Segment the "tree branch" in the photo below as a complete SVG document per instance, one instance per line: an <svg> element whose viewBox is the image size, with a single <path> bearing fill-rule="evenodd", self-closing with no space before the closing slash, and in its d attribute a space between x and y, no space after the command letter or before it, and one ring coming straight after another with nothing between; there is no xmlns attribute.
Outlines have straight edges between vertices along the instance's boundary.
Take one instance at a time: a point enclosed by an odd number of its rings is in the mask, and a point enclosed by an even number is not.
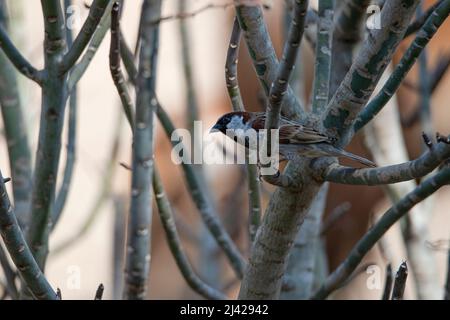
<svg viewBox="0 0 450 320"><path fill-rule="evenodd" d="M429 18L435 10L442 2L443 2L447 0L439 0L428 8L427 11L422 14L413 21L409 26L406 32L405 37L405 38L410 36L418 31L422 28L424 24Z"/></svg>
<svg viewBox="0 0 450 320"><path fill-rule="evenodd" d="M381 20L384 24L383 28L378 30L372 30L366 42L362 47L352 66L331 100L329 104L328 109L322 117L322 121L325 128L330 136L337 138L338 142L338 146L343 147L350 141L351 135L351 129L356 118L363 107L368 101L400 42L420 0L393 0L387 2L383 7L381 14Z"/></svg>
<svg viewBox="0 0 450 320"><path fill-rule="evenodd" d="M394 283L393 288L392 296L392 300L403 300L407 277L408 277L408 268L406 262L403 262L400 266L396 274Z"/></svg>
<svg viewBox="0 0 450 320"><path fill-rule="evenodd" d="M312 173L309 168L309 159L299 159L298 161L290 162L284 171L284 175L289 175L291 179L297 182L299 187L294 189L290 188L277 188L270 201L253 245L251 254L240 289L239 298L244 300L259 299L277 299L280 295L286 263L295 238L307 214L315 196L320 188L320 184L310 178Z"/></svg>
<svg viewBox="0 0 450 320"><path fill-rule="evenodd" d="M314 113L321 114L325 111L329 100L330 90L330 77L332 57L333 22L333 1L329 0L319 0L319 22L317 30L316 56L315 65L315 73L312 103L312 109Z"/></svg>
<svg viewBox="0 0 450 320"><path fill-rule="evenodd" d="M308 0L297 0L294 5L294 14L289 31L287 40L285 44L281 60L278 66L276 77L271 85L268 97L269 99L269 107L267 111L266 130L278 129L281 109L282 104L286 96L288 96L289 82L294 68L304 31L306 14L308 7ZM267 150L271 150L270 141Z"/></svg>
<svg viewBox="0 0 450 320"><path fill-rule="evenodd" d="M78 91L76 86L74 86L69 95L69 106L68 125L67 136L66 157L66 161L64 169L63 178L61 185L56 195L51 219L52 223L52 230L55 228L62 214L67 200L72 180L76 159L77 116L78 102ZM73 34L71 30L68 30L66 35L67 43L69 47L73 44ZM64 0L64 6L66 13L68 8L72 4L72 0Z"/></svg>
<svg viewBox="0 0 450 320"><path fill-rule="evenodd" d="M420 157L418 159L401 164L377 168L368 168L358 169L342 166L338 164L328 165L320 161L315 162L313 166L319 174L322 180L327 181L344 184L361 185L377 185L397 183L423 177L432 171L450 157L450 144L442 143L435 145Z"/></svg>
<svg viewBox="0 0 450 320"><path fill-rule="evenodd" d="M229 43L227 54L225 69L225 77L228 94L230 98L234 111L244 111L244 105L239 87L238 78L237 65L238 67L238 58L242 33L237 16L233 23L233 27Z"/></svg>
<svg viewBox="0 0 450 320"><path fill-rule="evenodd" d="M272 84L276 79L278 71L279 65L264 19L261 6L254 6L236 5L236 11L240 26L244 33L245 40L256 71L256 73L267 96L269 95L270 89ZM282 107L282 114L287 117L294 120L301 120L304 111L299 102L296 98L291 88L288 88L287 92L283 100Z"/></svg>
<svg viewBox="0 0 450 320"><path fill-rule="evenodd" d="M18 82L16 70L4 54L0 51L0 102L1 114L3 119L4 131L8 151L9 165L11 171L15 212L20 225L23 229L29 221L31 195L30 193L32 181L31 152L26 123L23 110L23 103L21 94L18 88ZM0 28L4 27L7 30L9 26L8 21L7 9L5 1L0 1Z"/></svg>
<svg viewBox="0 0 450 320"><path fill-rule="evenodd" d="M94 0L90 8L88 16L81 29L79 33L75 39L73 44L63 58L61 65L61 73L63 74L67 72L75 65L77 61L80 57L93 36L98 26L103 15L104 15L108 5L112 0Z"/></svg>
<svg viewBox="0 0 450 320"><path fill-rule="evenodd" d="M380 91L360 113L354 125L353 134L359 130L375 117L391 98L395 93L421 53L446 19L450 12L450 2L444 0L428 19L418 34L413 42L405 53L390 77Z"/></svg>
<svg viewBox="0 0 450 320"><path fill-rule="evenodd" d="M136 92L136 106L135 125L133 134L132 179L131 203L129 216L127 242L126 272L124 296L128 299L142 299L146 297L150 263L150 240L152 213L151 181L153 173L154 159L154 111L157 107L154 95L156 76L155 72L159 42L159 27L151 25L151 21L159 18L161 14L161 0L145 0L142 6L142 15L140 25L140 34L141 44Z"/></svg>
<svg viewBox="0 0 450 320"><path fill-rule="evenodd" d="M107 32L110 28L111 18L110 12L114 1L110 1L106 9L104 14L99 23L84 54L79 62L71 69L70 77L68 83L68 87L71 91L76 84L77 84L88 68L96 53Z"/></svg>
<svg viewBox="0 0 450 320"><path fill-rule="evenodd" d="M238 278L242 278L244 272L245 262L238 249L224 228L219 219L218 216L210 202L205 196L201 190L199 179L195 173L193 165L183 162L182 165L188 187L192 197L197 207L206 226L224 252L230 262L232 267ZM181 141L177 135L174 136L176 129L168 115L159 103L157 101L157 108L156 112L159 119L168 138L171 139L173 145L177 146L177 141Z"/></svg>
<svg viewBox="0 0 450 320"><path fill-rule="evenodd" d="M109 58L111 75L121 100L123 109L129 124L133 131L134 125L134 108L132 100L128 92L127 83L122 72L121 65L121 58L120 60L121 52L121 47L120 43L123 42L120 38L121 37L120 28L120 7L118 2L115 2L112 8L111 19L111 36L110 53Z"/></svg>
<svg viewBox="0 0 450 320"><path fill-rule="evenodd" d="M232 105L234 111L243 111L245 110L238 81L238 73L237 71L239 50L242 36L242 31L236 16L233 23L233 27L230 39L225 67L225 79L228 92ZM260 224L261 216L261 205L260 184L260 180L258 176L258 169L256 165L248 163L248 157L246 166L248 183L249 211L249 232L251 241L253 241Z"/></svg>
<svg viewBox="0 0 450 320"><path fill-rule="evenodd" d="M155 197L159 212L161 222L165 231L167 241L170 249L180 271L191 289L208 299L219 300L224 300L228 298L217 290L204 282L196 275L189 262L188 258L184 252L176 227L175 222L170 204L166 196L158 171L155 169L153 176L153 186Z"/></svg>
<svg viewBox="0 0 450 320"><path fill-rule="evenodd" d="M1 172L0 173L0 233L8 251L22 278L33 295L37 299L56 300L56 295L52 288L41 271L32 254L25 240L16 218L6 190Z"/></svg>
<svg viewBox="0 0 450 320"><path fill-rule="evenodd" d="M313 287L317 273L317 259L318 253L322 250L320 242L320 227L322 223L322 217L325 210L327 196L329 188L329 184L324 184L316 195L303 224L302 224L294 242L294 245L290 253L285 275L282 291L280 298L294 300L308 299L312 293Z"/></svg>
<svg viewBox="0 0 450 320"><path fill-rule="evenodd" d="M38 148L36 155L36 162L34 170L30 224L27 234L27 241L40 268L44 270L46 260L48 252L48 239L50 231L52 206L54 202L61 147L61 139L64 122L64 110L67 99L66 83L68 74L60 74L59 69L60 62L66 48L66 37L64 25L65 23L60 0L40 0L44 16L45 38L44 46L45 50L45 76L42 85L42 101ZM21 294L27 295L26 291Z"/></svg>
<svg viewBox="0 0 450 320"><path fill-rule="evenodd" d="M0 243L0 263L1 269L3 272L6 284L5 285L7 293L11 298L13 300L14 300L18 299L19 295L16 285L15 281L16 277L16 274L12 266L11 266L5 251L3 247L2 243Z"/></svg>
<svg viewBox="0 0 450 320"><path fill-rule="evenodd" d="M416 189L409 193L386 212L381 218L358 242L344 261L326 280L319 290L313 295L313 299L324 299L335 290L341 286L357 267L367 253L380 239L390 227L406 214L418 203L422 201L431 195L443 186L450 184L450 168L447 166L440 171L420 184Z"/></svg>
<svg viewBox="0 0 450 320"><path fill-rule="evenodd" d="M390 300L390 299L392 288L393 279L392 274L392 268L390 263L389 263L386 268L385 273L386 271L386 277L384 290L383 291L382 300Z"/></svg>
<svg viewBox="0 0 450 320"><path fill-rule="evenodd" d="M41 85L42 81L42 73L33 67L14 45L10 39L6 31L2 25L0 25L0 47L11 62L21 74L30 79Z"/></svg>
<svg viewBox="0 0 450 320"><path fill-rule="evenodd" d="M363 27L365 21L367 8L371 1L369 0L344 0L339 8L336 8L336 15L333 33L332 49L332 57L330 87L330 98L332 97L341 83L353 63L354 51L355 48L362 39Z"/></svg>

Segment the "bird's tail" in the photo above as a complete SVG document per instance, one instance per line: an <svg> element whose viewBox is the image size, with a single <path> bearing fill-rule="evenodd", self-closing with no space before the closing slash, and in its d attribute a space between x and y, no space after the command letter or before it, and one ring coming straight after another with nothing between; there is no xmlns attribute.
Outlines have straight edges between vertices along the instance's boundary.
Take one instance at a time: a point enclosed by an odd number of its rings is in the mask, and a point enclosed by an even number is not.
<svg viewBox="0 0 450 320"><path fill-rule="evenodd" d="M376 164L373 162L365 158L356 155L339 148L335 148L336 150L336 154L334 154L338 157L345 157L358 162L366 166L371 167L376 167Z"/></svg>
<svg viewBox="0 0 450 320"><path fill-rule="evenodd" d="M312 144L280 144L280 152L281 160L294 160L295 158L300 156L313 158L322 157L345 157L349 159L353 160L362 164L369 167L376 167L376 164L369 160L346 151L340 148L334 146L328 143L314 143Z"/></svg>

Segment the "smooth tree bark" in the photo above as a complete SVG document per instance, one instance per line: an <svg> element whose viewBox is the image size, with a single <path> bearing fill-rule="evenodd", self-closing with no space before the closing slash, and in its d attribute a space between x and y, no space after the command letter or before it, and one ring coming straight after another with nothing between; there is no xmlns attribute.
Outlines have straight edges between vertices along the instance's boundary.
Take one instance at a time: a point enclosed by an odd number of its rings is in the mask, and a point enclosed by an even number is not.
<svg viewBox="0 0 450 320"><path fill-rule="evenodd" d="M124 296L127 299L146 299L150 262L150 240L152 216L152 177L154 168L154 114L157 104L154 94L156 79L156 67L159 42L159 27L150 23L161 17L161 0L145 0L142 6L142 13L140 25L140 51L138 73L136 83L136 100L135 123L133 133L131 206L128 219L127 250Z"/></svg>

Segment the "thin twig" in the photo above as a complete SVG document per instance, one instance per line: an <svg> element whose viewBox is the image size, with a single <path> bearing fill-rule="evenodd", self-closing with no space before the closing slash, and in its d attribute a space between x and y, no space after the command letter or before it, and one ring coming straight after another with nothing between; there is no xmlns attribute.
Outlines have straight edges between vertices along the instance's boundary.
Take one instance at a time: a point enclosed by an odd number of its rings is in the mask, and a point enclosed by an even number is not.
<svg viewBox="0 0 450 320"><path fill-rule="evenodd" d="M387 211L380 219L363 237L354 247L341 265L327 278L325 282L313 296L314 299L324 299L341 285L352 273L370 249L376 244L389 228L408 212L411 208L431 195L443 186L450 183L450 168L447 166L433 176L424 181Z"/></svg>
<svg viewBox="0 0 450 320"><path fill-rule="evenodd" d="M115 2L112 8L111 19L111 37L109 61L111 75L121 100L124 112L132 130L134 127L134 107L127 88L127 84L123 75L121 67L121 61L120 57L121 45L119 44L125 42L120 40L121 35L120 30L120 7L119 2Z"/></svg>
<svg viewBox="0 0 450 320"><path fill-rule="evenodd" d="M19 224L22 228L26 228L29 218L32 178L31 149L29 143L29 136L26 123L22 95L18 85L17 72L13 65L9 62L7 57L2 53L0 53L0 100L1 114L3 119L4 133L8 150L8 155L10 168L13 181L12 185L15 211ZM9 27L9 23L8 9L6 5L6 1L0 1L0 23L7 31Z"/></svg>
<svg viewBox="0 0 450 320"><path fill-rule="evenodd" d="M257 74L263 89L268 98L272 84L277 79L279 67L279 63L263 16L262 8L259 6L247 6L236 3L236 12L239 22L243 31L245 40ZM294 120L302 121L305 111L295 96L290 86L283 98L282 107L282 114L288 118Z"/></svg>
<svg viewBox="0 0 450 320"><path fill-rule="evenodd" d="M159 174L155 168L153 176L153 186L156 200L162 225L165 231L167 241L169 245L170 249L179 269L189 286L196 292L208 299L222 300L226 299L226 296L204 282L195 274L183 249L181 243L176 227L171 207L164 190Z"/></svg>
<svg viewBox="0 0 450 320"><path fill-rule="evenodd" d="M429 86L430 94L433 94L436 90L444 77L450 66L450 55L448 54L439 59L435 68L431 75L430 84ZM421 107L418 103L413 109L412 114L402 119L402 124L407 127L410 127L414 125L420 117ZM407 84L404 80L403 85ZM413 89L416 90L415 86Z"/></svg>
<svg viewBox="0 0 450 320"><path fill-rule="evenodd" d="M244 271L245 263L238 249L224 228L218 217L218 216L210 201L201 191L199 179L195 173L193 166L190 164L183 162L182 165L187 183L192 197L200 213L202 218L208 229L224 252L231 264L238 278L242 278ZM177 141L181 141L176 133L176 129L168 115L162 107L158 101L156 112L166 134L174 146L178 145Z"/></svg>
<svg viewBox="0 0 450 320"><path fill-rule="evenodd" d="M322 237L326 235L331 228L336 225L336 224L343 216L349 212L352 206L350 202L345 202L335 207L331 212L322 224L320 234Z"/></svg>
<svg viewBox="0 0 450 320"><path fill-rule="evenodd" d="M197 100L196 92L194 87L195 85L193 71L196 70L192 68L191 45L190 47L191 42L189 38L189 30L187 22L183 18L178 24L181 43L182 66L184 81L186 88L186 101L187 105L186 112L186 122L188 130L192 133L194 132L194 122L200 119L200 112ZM187 0L177 0L178 4L178 11L182 12L186 10ZM194 148L198 147L198 141L194 141ZM201 173L200 166L197 167Z"/></svg>
<svg viewBox="0 0 450 320"><path fill-rule="evenodd" d="M386 2L381 12L381 21L383 21L383 28L375 30L371 30L371 34L369 38L359 50L350 69L331 100L326 112L322 117L322 123L326 133L337 139L336 146L343 147L347 145L353 136L353 125L359 114L366 104L374 91L379 80L386 69L402 39L410 20L413 15L420 0L393 0ZM382 47L383 49L383 54L379 54Z"/></svg>
<svg viewBox="0 0 450 320"><path fill-rule="evenodd" d="M65 54L61 63L60 69L62 74L67 72L75 65L77 61L80 57L91 40L103 16L106 11L111 0L94 0L89 10L89 14L82 27L78 35L75 39L73 45L69 49L69 51Z"/></svg>
<svg viewBox="0 0 450 320"><path fill-rule="evenodd" d="M114 130L115 134L113 138L113 142L109 157L105 166L105 170L102 176L101 186L88 214L86 220L80 225L82 226L66 239L65 239L54 248L51 253L52 256L56 256L66 250L70 247L79 243L79 239L83 238L90 230L97 218L103 205L110 195L116 168L117 159L120 148L120 133L121 123L120 118Z"/></svg>
<svg viewBox="0 0 450 320"><path fill-rule="evenodd" d="M6 31L2 25L0 25L0 47L12 63L21 74L30 79L41 85L43 80L43 75L36 68L32 66L14 45L10 39Z"/></svg>
<svg viewBox="0 0 450 320"><path fill-rule="evenodd" d="M327 106L329 99L329 95L331 73L332 51L333 27L333 0L319 0L319 22L317 30L316 58L315 67L315 75L312 101L312 110L317 114L323 113Z"/></svg>
<svg viewBox="0 0 450 320"><path fill-rule="evenodd" d="M77 86L74 86L69 97L69 108L68 125L67 136L66 159L62 183L56 195L51 219L52 221L52 230L55 228L61 216L65 206L72 180L76 158L77 117L78 101L78 93ZM69 47L73 44L73 34L71 30L67 30L66 39L67 37L67 43ZM64 0L64 7L67 13L67 8L72 4L72 0Z"/></svg>
<svg viewBox="0 0 450 320"><path fill-rule="evenodd" d="M5 286L7 293L13 300L17 299L19 296L17 288L15 281L16 277L16 274L13 269L3 248L3 246L1 242L0 245L0 265L2 269L6 283Z"/></svg>
<svg viewBox="0 0 450 320"><path fill-rule="evenodd" d="M103 298L104 289L104 285L102 284L100 284L97 289L95 295L94 300L102 300Z"/></svg>
<svg viewBox="0 0 450 320"><path fill-rule="evenodd" d="M279 65L276 77L271 86L269 93L269 106L267 113L266 129L278 129L282 103L287 93L289 86L289 81L295 66L295 64L303 35L305 24L305 19L308 6L308 0L300 0L295 2L294 9L294 14L286 43L284 47L282 58ZM267 150L271 150L271 143L269 138L268 143Z"/></svg>
<svg viewBox="0 0 450 320"><path fill-rule="evenodd" d="M444 294L444 300L450 300L450 249L448 249L447 257L448 255L447 262L447 275L445 287Z"/></svg>
<svg viewBox="0 0 450 320"><path fill-rule="evenodd" d="M238 78L238 74L237 70L240 45L242 35L242 31L240 27L238 20L236 16L233 23L233 27L229 43L225 68L225 79L229 97L230 97L234 112L235 111L244 111L244 105L239 87Z"/></svg>
<svg viewBox="0 0 450 320"><path fill-rule="evenodd" d="M243 111L245 110L238 82L238 72L237 68L238 64L238 59L242 34L242 33L237 16L234 21L228 48L225 69L225 79L229 97L234 111ZM248 184L249 208L249 233L252 243L259 227L261 218L261 207L260 180L258 174L258 169L256 165L250 164L247 157L246 165Z"/></svg>
<svg viewBox="0 0 450 320"><path fill-rule="evenodd" d="M19 273L34 297L38 299L54 300L57 299L56 294L46 279L33 256L31 252L19 226L9 199L3 180L1 172L0 173L0 233L8 251Z"/></svg>
<svg viewBox="0 0 450 320"><path fill-rule="evenodd" d="M151 24L156 25L167 21L179 19L177 20L184 20L188 18L192 18L198 15L199 14L211 9L224 9L224 10L234 5L234 0L233 2L229 2L221 4L210 3L205 5L202 7L195 10L191 12L185 12L183 9L182 12L162 17L158 19L151 22Z"/></svg>
<svg viewBox="0 0 450 320"><path fill-rule="evenodd" d="M408 268L405 260L401 265L398 270L395 277L392 294L392 300L403 300L404 293L408 274Z"/></svg>
<svg viewBox="0 0 450 320"><path fill-rule="evenodd" d="M111 19L110 12L114 1L110 1L106 9L104 14L99 23L84 54L81 58L79 62L72 68L68 84L69 91L76 85L85 73L97 52L106 34L110 27Z"/></svg>
<svg viewBox="0 0 450 320"><path fill-rule="evenodd" d="M56 294L57 298L57 300L62 300L62 293L60 288L57 288Z"/></svg>
<svg viewBox="0 0 450 320"><path fill-rule="evenodd" d="M389 263L386 268L386 275L385 286L383 291L382 300L390 300L392 289L393 280L392 269L391 264Z"/></svg>
<svg viewBox="0 0 450 320"><path fill-rule="evenodd" d="M353 131L357 132L376 116L393 96L408 73L423 50L439 29L450 13L450 1L444 1L436 8L434 12L427 20L413 42L408 49L403 55L401 60L397 65L395 69L381 90L360 113L354 125Z"/></svg>
<svg viewBox="0 0 450 320"><path fill-rule="evenodd" d="M427 9L428 10L417 17L409 26L406 32L405 37L405 38L410 36L418 31L422 28L424 24L434 11L444 0L439 0Z"/></svg>

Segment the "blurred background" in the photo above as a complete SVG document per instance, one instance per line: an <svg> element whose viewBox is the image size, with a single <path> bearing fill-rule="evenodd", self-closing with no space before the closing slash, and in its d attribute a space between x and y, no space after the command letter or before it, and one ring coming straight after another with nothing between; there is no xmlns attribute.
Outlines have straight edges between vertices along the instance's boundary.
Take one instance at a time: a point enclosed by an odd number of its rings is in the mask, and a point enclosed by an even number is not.
<svg viewBox="0 0 450 320"><path fill-rule="evenodd" d="M129 164L131 160L131 133L123 117L117 93L110 75L108 60L109 40L108 34L79 86L79 100L76 165L67 205L50 241L50 252L46 272L52 285L61 289L65 299L91 299L100 282L105 285L105 299L121 298L123 241L130 190L130 173L118 164ZM183 12L195 12L208 4L210 8L183 20L188 39L193 95L206 131L221 114L231 110L225 83L224 69L226 54L234 13L232 1L188 0ZM239 287L223 255L199 220L199 215L187 191L181 169L173 164L170 157L171 146L158 124L156 144L156 161L176 216L177 225L187 252L196 270L205 281L235 297ZM382 188L331 185L324 217L339 216L322 237L327 256L326 268L332 270L342 261L355 243L366 231L376 217L391 205ZM180 19L170 18L179 11L178 0L163 0L163 17L170 17L161 23L160 50L157 83L157 96L178 127L188 127L187 119L188 91L180 29ZM247 226L247 195L245 170L240 166L204 165L206 183L227 229L246 256L249 250ZM153 216L152 251L149 290L149 299L200 298L187 287L169 251L156 210ZM42 44L44 37L40 1L36 0L9 0L12 38L24 55L39 69L43 66ZM447 270L447 251L449 247L450 191L442 188L430 201L426 217L427 233L421 244L427 248L435 261L438 281L444 284ZM382 279L388 259L395 269L407 258L398 231L392 230L385 238L383 248L375 247L362 264L379 266ZM243 43L239 66L239 80L246 107L253 111L262 110L264 103L246 48ZM450 76L447 71L431 95L432 127L446 136L450 133L450 110L448 106ZM32 149L36 150L40 108L40 90L35 84L19 76L24 108ZM389 108L398 108L401 120L410 118L420 100L418 92L418 71L415 67ZM274 44L279 54L282 45L284 30L285 1L266 1L265 15ZM429 45L427 66L431 72L450 55L450 24L446 23ZM378 299L383 287L368 289L367 282L372 273L362 272L354 277L350 284L336 294L338 298ZM126 1L122 24L125 38L133 49L137 34L141 1ZM420 120L401 126L408 158L417 158L423 150ZM302 64L297 68L305 78L304 89L308 98L314 63L311 46L305 40L302 50ZM364 134L359 134L348 150L371 158ZM0 137L0 166L5 177L10 175L5 141ZM82 17L87 17L89 1L75 0ZM410 280L405 298L416 298L414 280ZM272 187L263 184L263 206L268 202ZM398 50L396 61L400 59L409 42L405 40ZM65 160L65 150L62 151L61 171ZM115 141L119 144L118 152L113 152ZM429 5L435 1L425 1Z"/></svg>

